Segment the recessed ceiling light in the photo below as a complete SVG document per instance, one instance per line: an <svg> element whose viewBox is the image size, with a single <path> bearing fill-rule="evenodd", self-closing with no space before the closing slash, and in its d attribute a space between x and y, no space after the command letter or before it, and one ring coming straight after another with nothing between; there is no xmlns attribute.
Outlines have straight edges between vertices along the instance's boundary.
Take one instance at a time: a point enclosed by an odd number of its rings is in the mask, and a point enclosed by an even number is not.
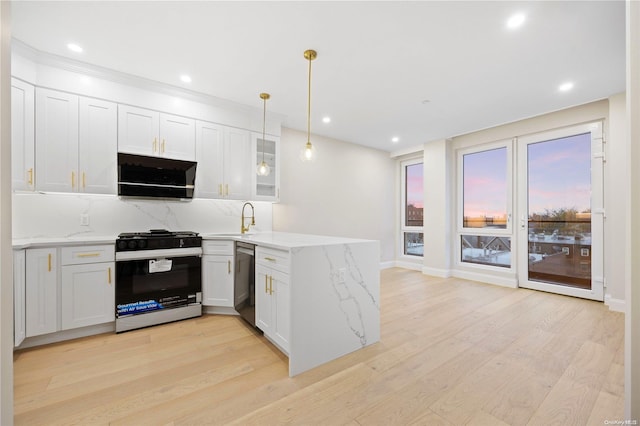
<svg viewBox="0 0 640 426"><path fill-rule="evenodd" d="M329 116L325 116L322 118L322 122L325 123L329 123L331 122L331 118Z"/></svg>
<svg viewBox="0 0 640 426"><path fill-rule="evenodd" d="M525 15L521 13L519 13L511 16L507 21L507 27L511 29L514 29L519 27L524 23L525 19Z"/></svg>
<svg viewBox="0 0 640 426"><path fill-rule="evenodd" d="M68 49L74 52L79 53L83 52L83 48L80 46L74 43L70 43L66 45Z"/></svg>
<svg viewBox="0 0 640 426"><path fill-rule="evenodd" d="M394 143L398 143L399 141L399 137L395 136L397 137L392 137L391 141Z"/></svg>
<svg viewBox="0 0 640 426"><path fill-rule="evenodd" d="M185 74L180 76L181 81L185 83L191 83L192 80L191 77L188 75Z"/></svg>
<svg viewBox="0 0 640 426"><path fill-rule="evenodd" d="M566 82L558 86L558 90L562 92L565 92L570 90L574 87L574 83L570 82Z"/></svg>

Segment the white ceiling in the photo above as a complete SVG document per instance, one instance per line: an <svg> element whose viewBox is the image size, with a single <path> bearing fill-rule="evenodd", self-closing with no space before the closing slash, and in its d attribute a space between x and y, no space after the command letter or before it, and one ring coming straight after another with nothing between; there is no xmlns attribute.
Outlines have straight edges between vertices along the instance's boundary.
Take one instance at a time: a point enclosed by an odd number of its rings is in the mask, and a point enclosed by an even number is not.
<svg viewBox="0 0 640 426"><path fill-rule="evenodd" d="M316 49L319 57L312 64L312 133L392 151L608 97L625 90L625 5L623 1L473 2L374 1L306 2L127 1L97 2L14 1L12 8L12 36L37 49L260 108L259 92L271 93L268 110L286 115L284 126L306 131L307 83L307 63L302 54L307 49ZM520 29L509 30L505 21L517 11L526 14L526 20ZM82 54L70 52L65 46L72 41L85 48ZM571 80L576 86L569 92L558 92L558 85ZM186 73L192 77L192 84L181 83L179 76ZM329 114L332 123L324 124L320 118ZM390 143L393 136L401 138L397 144Z"/></svg>

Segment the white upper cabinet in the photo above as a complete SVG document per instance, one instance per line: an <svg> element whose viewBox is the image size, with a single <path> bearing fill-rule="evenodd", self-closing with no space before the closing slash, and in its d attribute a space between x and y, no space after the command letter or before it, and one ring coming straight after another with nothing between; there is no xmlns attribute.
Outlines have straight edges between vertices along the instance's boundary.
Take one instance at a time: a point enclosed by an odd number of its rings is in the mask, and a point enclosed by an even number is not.
<svg viewBox="0 0 640 426"><path fill-rule="evenodd" d="M36 95L36 171L36 189L40 191L51 191L72 192L77 190L78 176L78 96L66 93L40 88L36 88Z"/></svg>
<svg viewBox="0 0 640 426"><path fill-rule="evenodd" d="M36 188L41 191L80 192L114 194L116 186L116 168L117 128L116 104L47 89L36 88L36 173L37 177Z"/></svg>
<svg viewBox="0 0 640 426"><path fill-rule="evenodd" d="M196 121L196 157L197 161L195 189L195 196L199 198L222 198L224 185L223 161L224 149L224 126L206 122Z"/></svg>
<svg viewBox="0 0 640 426"><path fill-rule="evenodd" d="M252 133L252 156L255 161L254 170L263 161L270 167L270 173L266 176L259 176L255 170L252 174L252 199L256 200L273 201L277 201L279 198L280 172L279 167L279 156L280 142L279 138L268 135L263 139L262 134Z"/></svg>
<svg viewBox="0 0 640 426"><path fill-rule="evenodd" d="M196 197L207 198L249 199L251 195L250 179L251 165L251 148L250 131L228 127L212 123L197 121L196 126L196 144L197 158Z"/></svg>
<svg viewBox="0 0 640 426"><path fill-rule="evenodd" d="M195 120L126 105L118 105L118 152L171 158L191 161L195 161Z"/></svg>
<svg viewBox="0 0 640 426"><path fill-rule="evenodd" d="M232 199L249 199L251 195L251 186L250 174L253 169L251 159L251 147L250 132L245 130L227 127L225 130L224 163L225 185L225 197Z"/></svg>
<svg viewBox="0 0 640 426"><path fill-rule="evenodd" d="M35 91L33 86L20 80L12 79L11 104L11 123L12 133L11 137L12 165L12 186L14 190L33 190L35 186L34 183L35 176L34 163L35 123L34 119L35 103L34 95Z"/></svg>
<svg viewBox="0 0 640 426"><path fill-rule="evenodd" d="M117 107L115 103L80 97L79 102L79 165L78 169L80 174L78 185L80 191L90 193L116 194L117 168L116 164L117 142Z"/></svg>

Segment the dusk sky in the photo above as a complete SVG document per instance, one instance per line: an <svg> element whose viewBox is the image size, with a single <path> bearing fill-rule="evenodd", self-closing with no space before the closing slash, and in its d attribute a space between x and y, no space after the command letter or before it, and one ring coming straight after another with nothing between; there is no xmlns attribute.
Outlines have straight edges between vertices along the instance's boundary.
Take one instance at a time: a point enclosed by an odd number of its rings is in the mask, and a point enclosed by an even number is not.
<svg viewBox="0 0 640 426"><path fill-rule="evenodd" d="M502 148L464 155L463 164L463 193L464 217L480 217L484 216L497 218L506 216L507 208L507 148Z"/></svg>
<svg viewBox="0 0 640 426"><path fill-rule="evenodd" d="M591 140L590 133L528 145L529 214L543 212L547 209L570 208L576 208L579 212L590 209L591 179Z"/></svg>
<svg viewBox="0 0 640 426"><path fill-rule="evenodd" d="M528 158L529 213L542 213L545 209L574 208L580 212L590 209L591 177L591 150L590 133L531 144L527 146ZM464 217L480 217L484 216L498 218L506 216L508 199L507 186L507 148L500 148L464 155L463 162L463 189ZM423 164L417 164L406 167L407 191L407 204L412 204L417 207L423 207Z"/></svg>
<svg viewBox="0 0 640 426"><path fill-rule="evenodd" d="M406 193L407 205L413 205L419 208L423 208L423 163L411 165L406 167L406 188L407 194Z"/></svg>

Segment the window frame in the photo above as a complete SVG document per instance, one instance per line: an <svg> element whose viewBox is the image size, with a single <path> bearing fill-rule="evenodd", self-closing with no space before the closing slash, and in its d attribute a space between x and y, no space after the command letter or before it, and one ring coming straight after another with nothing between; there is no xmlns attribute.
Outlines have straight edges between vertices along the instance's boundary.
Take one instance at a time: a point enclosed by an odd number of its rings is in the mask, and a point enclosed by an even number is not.
<svg viewBox="0 0 640 426"><path fill-rule="evenodd" d="M515 155L514 143L515 139L505 139L497 141L456 149L456 197L457 201L456 216L456 241L454 245L454 262L456 266L491 271L515 271L517 262L517 241L514 234L513 223L513 213L515 209L514 203L516 198L513 192L515 185L514 173ZM464 226L464 159L465 155L489 151L506 148L506 196L506 228L473 228ZM489 265L462 260L462 239L465 236L506 237L510 239L510 266Z"/></svg>
<svg viewBox="0 0 640 426"><path fill-rule="evenodd" d="M405 233L421 233L423 236L423 245L424 243L424 219L422 227L406 225L407 204L406 193L407 195L406 180L406 168L411 165L422 164L423 166L423 203L424 201L424 160L422 156L405 159L400 161L399 160L401 187L400 204L400 219L399 246L399 256L404 259L410 259L422 261L425 255L405 254Z"/></svg>

